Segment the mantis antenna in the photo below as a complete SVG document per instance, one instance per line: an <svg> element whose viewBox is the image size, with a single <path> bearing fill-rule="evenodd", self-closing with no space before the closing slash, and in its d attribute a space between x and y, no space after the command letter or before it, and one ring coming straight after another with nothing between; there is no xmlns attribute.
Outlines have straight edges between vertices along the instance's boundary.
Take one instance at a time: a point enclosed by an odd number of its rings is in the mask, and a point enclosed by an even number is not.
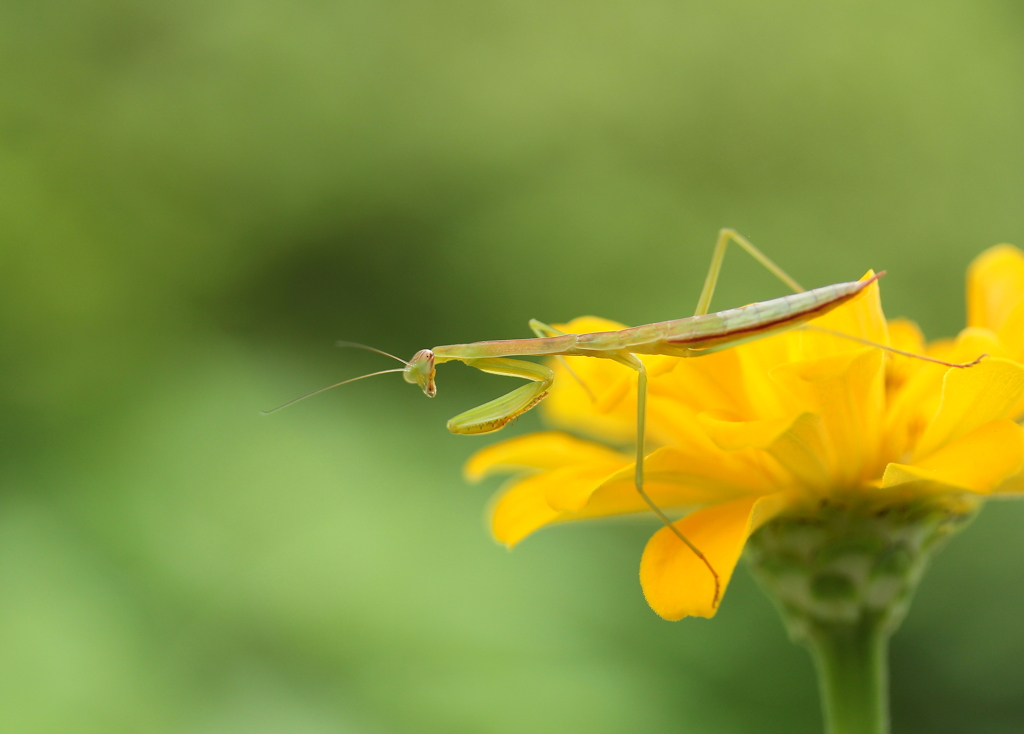
<svg viewBox="0 0 1024 734"><path fill-rule="evenodd" d="M406 368L395 368L371 373L342 381L314 391L285 403L269 411L260 411L265 415L270 414L303 400L333 388L369 377L396 372L404 372ZM383 355L391 358L409 367L410 363L380 349L359 343L348 341L338 341L335 346L346 348L357 348Z"/></svg>
<svg viewBox="0 0 1024 734"><path fill-rule="evenodd" d="M267 415L278 411L305 399L339 386L370 377L389 373L400 372L404 372L406 368L395 368L367 374L348 379L314 391L285 403L273 409L266 411L261 411L262 414Z"/></svg>
<svg viewBox="0 0 1024 734"><path fill-rule="evenodd" d="M335 346L343 348L357 348L383 355L391 358L408 366L410 363L396 356L371 346L349 341L337 341Z"/></svg>

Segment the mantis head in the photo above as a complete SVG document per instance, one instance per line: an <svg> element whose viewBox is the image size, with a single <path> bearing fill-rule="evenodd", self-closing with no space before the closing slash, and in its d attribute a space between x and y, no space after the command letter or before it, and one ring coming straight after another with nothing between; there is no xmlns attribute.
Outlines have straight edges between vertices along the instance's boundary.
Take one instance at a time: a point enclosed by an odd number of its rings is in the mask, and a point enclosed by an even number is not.
<svg viewBox="0 0 1024 734"><path fill-rule="evenodd" d="M406 382L417 384L427 396L432 398L436 395L435 374L435 357L432 351L428 349L423 349L416 353L403 370L403 376Z"/></svg>

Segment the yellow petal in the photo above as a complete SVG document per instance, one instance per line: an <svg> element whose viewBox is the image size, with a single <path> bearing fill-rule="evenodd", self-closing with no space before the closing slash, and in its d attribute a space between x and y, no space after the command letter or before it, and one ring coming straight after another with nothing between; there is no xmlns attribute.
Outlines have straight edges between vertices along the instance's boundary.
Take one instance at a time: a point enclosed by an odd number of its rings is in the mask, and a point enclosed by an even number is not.
<svg viewBox="0 0 1024 734"><path fill-rule="evenodd" d="M888 330L891 347L917 354L925 354L925 341L919 326L911 320L903 318L898 318L888 321Z"/></svg>
<svg viewBox="0 0 1024 734"><path fill-rule="evenodd" d="M603 445L573 437L563 432L549 431L532 433L497 443L475 453L464 467L464 474L469 481L476 482L487 476L500 473L513 473L532 470L548 470L575 464L602 463L628 461L628 457Z"/></svg>
<svg viewBox="0 0 1024 734"><path fill-rule="evenodd" d="M692 359L641 355L650 376L647 424L648 438L656 443L665 444L694 440L694 431L700 431L693 421L694 411L708 407L733 409L747 416L753 412L744 390L745 382L739 357L732 350ZM569 356L566 361L578 380L558 361L548 363L556 375L554 385L542 406L545 419L552 424L615 443L629 443L635 438L637 372L611 360Z"/></svg>
<svg viewBox="0 0 1024 734"><path fill-rule="evenodd" d="M695 412L706 410L726 410L745 417L751 417L751 408L744 389L743 364L736 348L698 357L679 359L675 370L663 377L651 380L649 391L652 398L667 397L692 407Z"/></svg>
<svg viewBox="0 0 1024 734"><path fill-rule="evenodd" d="M740 496L769 494L789 483L790 479L766 453L755 449L727 452L718 450L711 446L703 450L689 445L662 447L646 457L644 466L645 490L660 507L680 507L720 502ZM647 507L636 492L634 484L634 464L622 468L594 493L588 510L604 513L605 508L625 505L644 511Z"/></svg>
<svg viewBox="0 0 1024 734"><path fill-rule="evenodd" d="M696 410L690 403L682 401L673 396L660 395L647 400L647 423L650 442L661 445L682 445L701 452L707 451L714 452L716 447L699 420Z"/></svg>
<svg viewBox="0 0 1024 734"><path fill-rule="evenodd" d="M494 538L510 548L535 530L566 517L564 513L552 507L547 500L549 493L557 491L574 491L588 496L608 478L607 466L585 466L563 467L514 481L498 499L493 508L491 524Z"/></svg>
<svg viewBox="0 0 1024 734"><path fill-rule="evenodd" d="M646 599L654 611L664 618L673 621L689 616L713 617L718 607L713 604L715 593L714 579L706 565L668 528L662 528L650 539L643 553L640 568L640 579ZM760 498L744 498L699 510L674 523L675 527L703 553L719 576L720 596L724 594L746 541L751 533L786 507L790 498L782 492Z"/></svg>
<svg viewBox="0 0 1024 734"><path fill-rule="evenodd" d="M750 447L766 449L783 433L792 425L791 419L772 418L750 421L744 421L723 411L708 411L695 416L701 427L720 449L729 451Z"/></svg>
<svg viewBox="0 0 1024 734"><path fill-rule="evenodd" d="M917 324L907 319L899 318L888 321L889 345L895 349L914 354L924 355L926 350L925 341L921 331ZM887 390L891 391L902 386L908 378L926 363L920 360L890 353L887 365Z"/></svg>
<svg viewBox="0 0 1024 734"><path fill-rule="evenodd" d="M907 457L937 413L942 393L942 382L949 368L937 364L896 356L894 360L907 366L916 365L903 384L896 387L889 396L885 435L886 455L892 457ZM937 341L928 345L926 355L934 358L957 363L967 363L986 353L993 357L1005 356L994 333L986 329L970 328L963 330L955 340L947 339Z"/></svg>
<svg viewBox="0 0 1024 734"><path fill-rule="evenodd" d="M951 344L947 339L942 341L929 350L929 355L956 363L968 363L983 355L993 358L1004 358L1019 362L1024 361L1024 322L1024 303L1021 303L1000 330L1003 335L1017 328L1022 334L1013 338L1018 341L1005 342L1003 337L986 328L976 327L969 327L963 330ZM1020 418L1024 413L1024 394L1006 414L1011 417Z"/></svg>
<svg viewBox="0 0 1024 734"><path fill-rule="evenodd" d="M1008 478L993 490L991 496L995 498L1009 497L1018 498L1024 494L1024 472L1020 472Z"/></svg>
<svg viewBox="0 0 1024 734"><path fill-rule="evenodd" d="M1000 341L1008 356L1017 361L1024 361L1024 301L1011 312L1002 325L998 333Z"/></svg>
<svg viewBox="0 0 1024 734"><path fill-rule="evenodd" d="M654 441L665 444L708 443L706 430L696 416L703 411L713 411L717 414L730 416L729 420L742 422L758 420L766 416L776 416L783 411L778 400L780 389L768 377L762 364L752 362L749 355L742 352L742 347L695 358L679 359L675 368L670 374L651 380L648 416Z"/></svg>
<svg viewBox="0 0 1024 734"><path fill-rule="evenodd" d="M659 508L668 510L716 504L739 497L770 494L792 484L792 479L767 453L753 449L725 453L710 445L703 449L690 445L664 447L645 457L645 492ZM538 478L530 487L543 487L544 503L561 514L544 522L562 522L634 513L647 513L651 510L635 488L635 463L619 464L592 464L580 475L561 475L557 481Z"/></svg>
<svg viewBox="0 0 1024 734"><path fill-rule="evenodd" d="M767 449L768 453L773 457L806 487L823 492L833 487L832 467L834 463L830 443L820 415L809 413L803 413L797 417L783 433L779 435Z"/></svg>
<svg viewBox="0 0 1024 734"><path fill-rule="evenodd" d="M978 493L987 493L1019 470L1024 459L1024 435L1017 423L1002 418L983 425L943 447L915 465L888 464L882 482L883 488L890 488L913 482L923 481L936 486L932 489L945 489L966 490Z"/></svg>
<svg viewBox="0 0 1024 734"><path fill-rule="evenodd" d="M967 279L967 307L968 325L984 327L999 332L1010 315L1024 299L1024 253L1011 245L1003 244L988 249L975 259L968 268Z"/></svg>
<svg viewBox="0 0 1024 734"><path fill-rule="evenodd" d="M738 356L741 362L741 382L737 389L742 390L747 408L741 415L750 420L783 417L794 412L786 393L771 376L771 371L777 366L788 363L800 358L800 334L790 331L745 344L728 352ZM713 408L721 406L708 406Z"/></svg>
<svg viewBox="0 0 1024 734"><path fill-rule="evenodd" d="M1019 497L1024 496L1024 469L1008 477L992 491L992 497L1001 497L1005 496L1012 497ZM1024 428L1021 428L1022 432L1024 432Z"/></svg>
<svg viewBox="0 0 1024 734"><path fill-rule="evenodd" d="M785 386L808 408L807 412L820 417L820 427L813 431L823 439L821 443L807 445L828 472L828 485L835 487L852 487L880 474L881 429L884 407L884 364L881 350L861 347L859 351L783 365L772 371L772 377ZM802 470L777 456L790 470L799 475L806 474ZM805 420L798 425L802 431L812 425ZM807 438L802 434L794 439L802 443Z"/></svg>
<svg viewBox="0 0 1024 734"><path fill-rule="evenodd" d="M1005 358L1009 356L999 339L997 334L990 329L979 327L970 327L963 329L954 340L945 339L938 340L928 345L927 356L955 363L970 363L982 355L995 358Z"/></svg>
<svg viewBox="0 0 1024 734"><path fill-rule="evenodd" d="M852 300L821 317L810 322L810 326L818 327L884 345L889 345L888 325L881 307L879 285L876 281L868 287ZM861 349L863 345L853 341L807 329L800 331L803 355L803 359L813 359ZM874 276L874 271L869 271L859 280L866 280Z"/></svg>
<svg viewBox="0 0 1024 734"><path fill-rule="evenodd" d="M914 453L914 464L956 439L993 420L1006 417L1024 393L1024 366L1008 360L987 358L977 365L966 369L951 368L945 373L939 407L933 419L926 429Z"/></svg>
<svg viewBox="0 0 1024 734"><path fill-rule="evenodd" d="M635 488L635 464L610 461L604 456L585 464L566 466L515 480L497 500L492 515L492 530L496 539L510 547L535 530L552 523L651 511ZM659 508L670 509L699 506L745 496L771 494L792 481L767 454L753 449L726 453L712 447L705 451L692 446L668 446L645 457L645 491Z"/></svg>
<svg viewBox="0 0 1024 734"><path fill-rule="evenodd" d="M574 514L585 510L590 504L595 492L624 473L632 476L635 464L616 461L617 462L591 463L584 468L580 466L580 474L570 481L564 480L548 483L545 494L546 501L551 508L560 512ZM592 477L599 477L600 481L592 481ZM562 520L574 519L567 515ZM630 487L634 483L631 478Z"/></svg>

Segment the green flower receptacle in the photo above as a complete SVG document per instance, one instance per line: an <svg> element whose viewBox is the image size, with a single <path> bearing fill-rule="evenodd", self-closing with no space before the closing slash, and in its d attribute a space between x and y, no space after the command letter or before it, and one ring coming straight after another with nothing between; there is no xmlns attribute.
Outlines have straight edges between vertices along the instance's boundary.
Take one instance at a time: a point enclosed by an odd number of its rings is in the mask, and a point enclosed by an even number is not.
<svg viewBox="0 0 1024 734"><path fill-rule="evenodd" d="M886 652L889 637L901 623L930 556L945 538L965 526L976 513L979 500L962 495L920 496L910 500L872 496L870 490L855 493L850 500L833 499L808 505L805 512L790 512L767 523L748 540L746 558L759 583L779 609L792 639L809 647L818 671L828 734L880 734L888 731L888 708Z"/></svg>

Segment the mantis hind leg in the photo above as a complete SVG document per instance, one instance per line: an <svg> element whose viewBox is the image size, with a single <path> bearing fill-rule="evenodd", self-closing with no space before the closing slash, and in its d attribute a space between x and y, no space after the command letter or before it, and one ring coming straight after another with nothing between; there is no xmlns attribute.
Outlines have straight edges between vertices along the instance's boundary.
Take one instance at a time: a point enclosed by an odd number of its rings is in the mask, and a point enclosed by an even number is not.
<svg viewBox="0 0 1024 734"><path fill-rule="evenodd" d="M722 266L727 245L731 241L736 242L756 260L795 292L805 291L799 284L744 237L732 229L726 228L721 230L713 252L712 261L698 303L695 315L707 314ZM810 331L815 331L885 350L890 353L954 368L967 368L977 364L988 354L982 354L973 361L965 363L953 363L922 355L901 350L879 343L818 326L806 325L798 328ZM704 354L735 346L736 341L718 348L707 349Z"/></svg>
<svg viewBox="0 0 1024 734"><path fill-rule="evenodd" d="M805 291L799 284L744 237L732 229L726 228L721 230L713 252L711 264L696 308L695 315L703 315L708 313L711 301L721 269L727 245L731 241L735 242L756 260L795 292Z"/></svg>
<svg viewBox="0 0 1024 734"><path fill-rule="evenodd" d="M720 577L708 559L672 522L644 490L645 427L647 386L647 371L642 362L634 355L628 355L616 360L636 370L638 374L636 454L635 468L635 485L637 491L645 502L666 527L703 562L713 577L715 586L712 608L717 606L720 596Z"/></svg>
<svg viewBox="0 0 1024 734"><path fill-rule="evenodd" d="M465 412L449 420L447 425L451 432L459 434L478 434L492 432L500 429L533 407L545 397L554 379L554 373L545 366L526 361L503 358L465 359L467 365L488 373L522 378L532 382L499 398Z"/></svg>

